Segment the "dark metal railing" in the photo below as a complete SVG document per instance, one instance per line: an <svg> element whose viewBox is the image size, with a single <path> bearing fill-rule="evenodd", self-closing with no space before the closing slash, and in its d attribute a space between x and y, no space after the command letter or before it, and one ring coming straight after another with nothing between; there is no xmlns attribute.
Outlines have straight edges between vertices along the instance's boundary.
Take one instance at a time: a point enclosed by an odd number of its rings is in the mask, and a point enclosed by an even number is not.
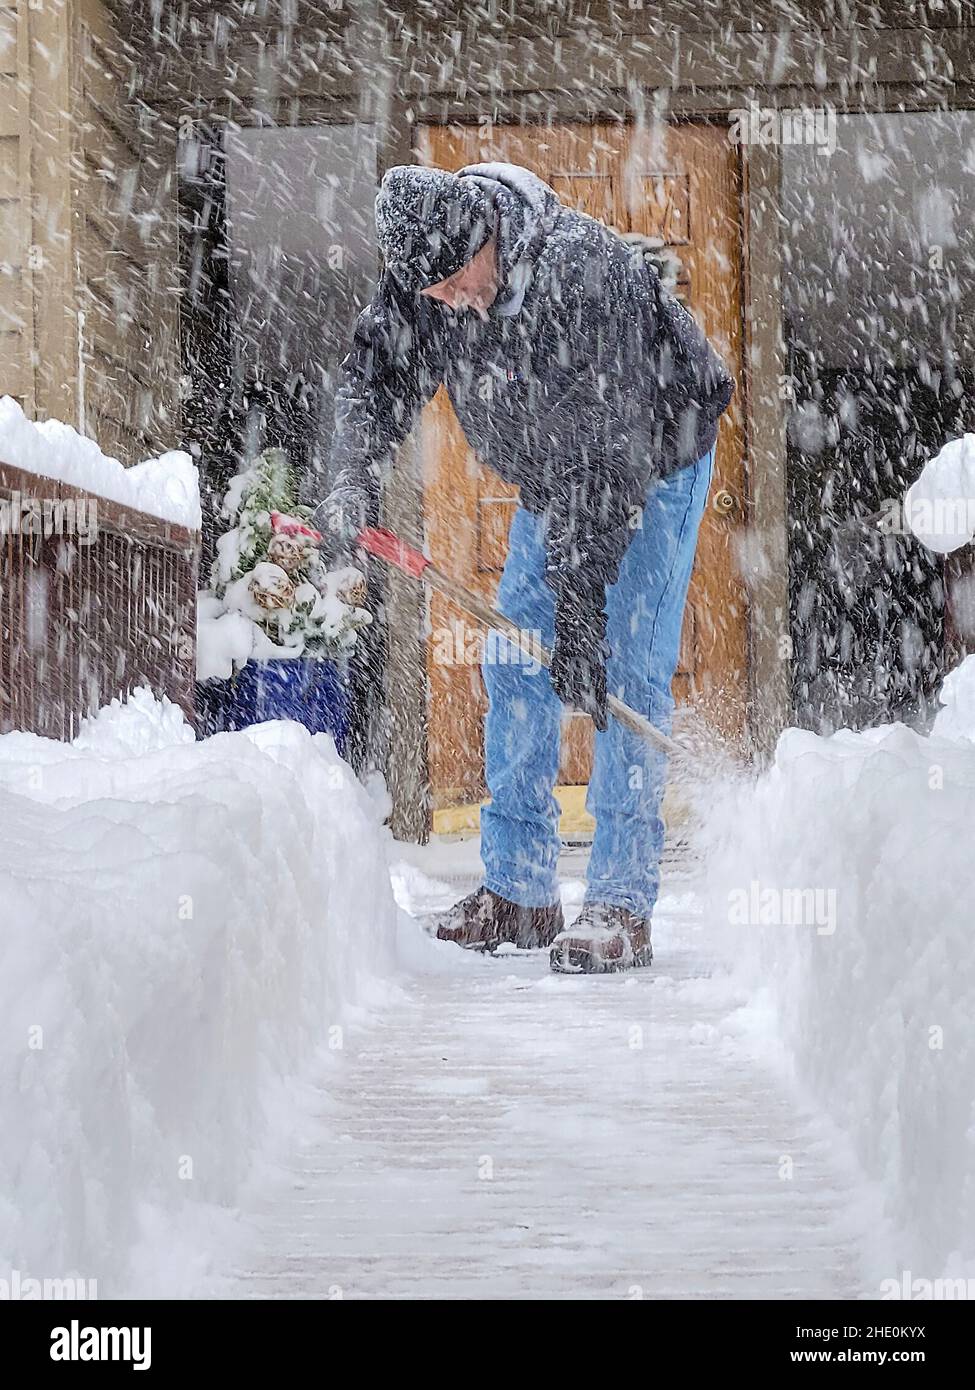
<svg viewBox="0 0 975 1390"><path fill-rule="evenodd" d="M0 462L0 731L25 730L56 739L73 738L84 716L140 685L171 698L193 720L196 630L195 604L199 558L199 533L63 483Z"/></svg>

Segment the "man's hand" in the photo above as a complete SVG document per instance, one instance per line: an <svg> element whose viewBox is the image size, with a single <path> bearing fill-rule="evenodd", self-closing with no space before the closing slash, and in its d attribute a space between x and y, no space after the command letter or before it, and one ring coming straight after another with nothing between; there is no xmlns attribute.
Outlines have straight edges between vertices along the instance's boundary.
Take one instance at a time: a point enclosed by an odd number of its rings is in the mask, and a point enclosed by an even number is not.
<svg viewBox="0 0 975 1390"><path fill-rule="evenodd" d="M607 726L607 682L606 669L607 645L605 641L606 614L598 609L570 598L560 600L556 607L555 640L551 656L550 678L553 689L563 703L574 706L590 715L597 729L604 731Z"/></svg>

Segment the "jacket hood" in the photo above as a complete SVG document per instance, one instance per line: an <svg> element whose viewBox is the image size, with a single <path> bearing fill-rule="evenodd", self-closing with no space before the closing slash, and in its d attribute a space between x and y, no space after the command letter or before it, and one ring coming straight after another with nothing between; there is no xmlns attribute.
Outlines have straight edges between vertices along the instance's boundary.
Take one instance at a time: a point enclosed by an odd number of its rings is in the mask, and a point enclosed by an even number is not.
<svg viewBox="0 0 975 1390"><path fill-rule="evenodd" d="M375 203L377 237L386 268L405 289L417 291L448 278L470 261L492 236L495 213L491 199L474 180L464 180L449 171L417 165L391 167L384 176Z"/></svg>
<svg viewBox="0 0 975 1390"><path fill-rule="evenodd" d="M514 315L520 309L535 263L546 238L554 228L561 206L557 193L538 176L521 166L500 162L489 162L466 166L458 171L458 178L475 182L495 209L499 262L502 284L496 304L497 312Z"/></svg>

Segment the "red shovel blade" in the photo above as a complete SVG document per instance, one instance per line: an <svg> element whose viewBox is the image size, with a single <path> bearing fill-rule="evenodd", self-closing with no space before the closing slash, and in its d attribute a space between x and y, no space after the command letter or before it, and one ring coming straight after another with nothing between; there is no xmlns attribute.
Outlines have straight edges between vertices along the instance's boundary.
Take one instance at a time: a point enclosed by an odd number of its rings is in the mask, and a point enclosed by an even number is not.
<svg viewBox="0 0 975 1390"><path fill-rule="evenodd" d="M391 531L383 528L366 528L359 534L357 544L363 548L366 552L386 561L413 578L420 578L430 562L419 550L408 545Z"/></svg>

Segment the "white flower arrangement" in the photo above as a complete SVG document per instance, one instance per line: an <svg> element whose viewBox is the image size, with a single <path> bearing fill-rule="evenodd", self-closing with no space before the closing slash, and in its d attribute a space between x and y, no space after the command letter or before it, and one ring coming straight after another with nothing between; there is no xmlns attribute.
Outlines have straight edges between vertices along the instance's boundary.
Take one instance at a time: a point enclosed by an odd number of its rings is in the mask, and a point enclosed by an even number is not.
<svg viewBox="0 0 975 1390"><path fill-rule="evenodd" d="M231 524L219 539L209 587L198 595L198 676L228 678L249 659L338 658L354 646L359 629L372 621L365 607L366 587L364 574L352 567L327 570L320 550L321 534L309 524L309 509L295 505L288 459L281 449L269 449L230 481L220 514Z"/></svg>

